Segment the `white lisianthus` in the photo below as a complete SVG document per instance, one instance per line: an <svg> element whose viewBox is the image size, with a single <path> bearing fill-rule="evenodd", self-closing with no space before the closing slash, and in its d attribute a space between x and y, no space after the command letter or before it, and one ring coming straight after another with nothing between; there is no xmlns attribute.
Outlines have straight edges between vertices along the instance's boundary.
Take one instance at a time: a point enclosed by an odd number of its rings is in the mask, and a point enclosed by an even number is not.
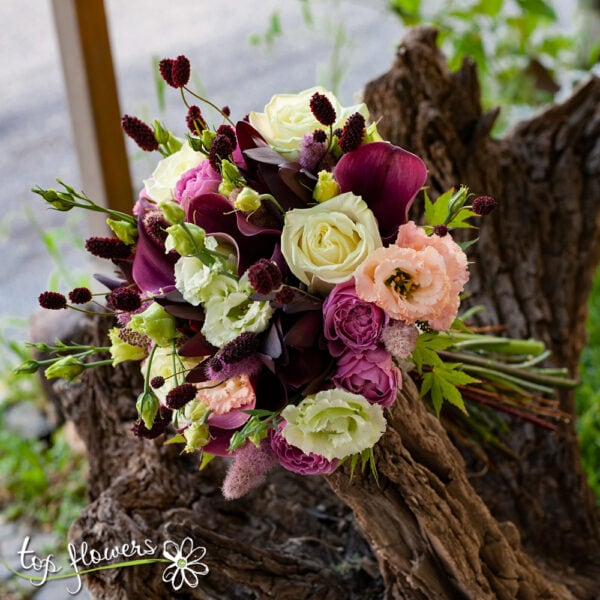
<svg viewBox="0 0 600 600"><path fill-rule="evenodd" d="M242 285L236 290L223 297L216 296L210 299L204 304L205 312L205 320L202 331L208 342L215 346L221 347L245 332L259 333L265 330L269 324L273 311L269 303L264 301L254 301L249 298L251 291L245 289Z"/></svg>
<svg viewBox="0 0 600 600"><path fill-rule="evenodd" d="M180 150L163 159L160 161L149 179L144 180L145 190L148 196L157 202L163 202L175 199L173 191L182 174L196 166L207 157L204 153L194 151L186 140Z"/></svg>
<svg viewBox="0 0 600 600"><path fill-rule="evenodd" d="M211 299L217 299L221 300L230 293L237 290L237 283L235 279L221 273L222 266L218 261L210 267L194 256L186 256L178 259L175 265L175 284L177 289L183 296L185 300L194 306L206 303Z"/></svg>
<svg viewBox="0 0 600 600"><path fill-rule="evenodd" d="M282 435L288 443L300 449L306 454L313 453L323 456L329 460L341 459L373 447L381 437L386 428L386 421L381 406L369 403L364 397L339 389L331 389L306 397L298 406L290 405L286 406L281 414L286 423Z"/></svg>
<svg viewBox="0 0 600 600"><path fill-rule="evenodd" d="M281 250L293 274L315 291L328 292L337 284L349 280L362 262L376 249L382 246L377 222L372 212L361 198L351 193L347 192L307 209L296 209L286 212L281 241Z"/></svg>
<svg viewBox="0 0 600 600"><path fill-rule="evenodd" d="M316 129L328 130L329 129L317 121L311 111L310 106L311 97L316 93L324 94L330 101L336 112L336 121L333 126L334 130L343 126L348 117L357 112L361 113L367 120L369 116L365 103L346 108L342 107L336 97L330 92L321 87L317 86L296 94L280 94L274 95L266 106L264 113L250 112L249 117L250 123L265 139L272 147L289 161L298 160L300 144L305 134L311 133Z"/></svg>

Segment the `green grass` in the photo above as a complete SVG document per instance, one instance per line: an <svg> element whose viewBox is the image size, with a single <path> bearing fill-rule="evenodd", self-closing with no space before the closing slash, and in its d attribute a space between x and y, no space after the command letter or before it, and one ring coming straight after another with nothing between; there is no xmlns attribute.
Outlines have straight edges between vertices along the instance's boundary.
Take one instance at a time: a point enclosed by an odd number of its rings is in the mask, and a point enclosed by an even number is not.
<svg viewBox="0 0 600 600"><path fill-rule="evenodd" d="M583 465L590 484L600 502L600 269L595 278L589 305L589 314L587 322L588 340L588 345L583 351L580 363L580 375L581 383L576 392L576 403L578 418L577 424Z"/></svg>

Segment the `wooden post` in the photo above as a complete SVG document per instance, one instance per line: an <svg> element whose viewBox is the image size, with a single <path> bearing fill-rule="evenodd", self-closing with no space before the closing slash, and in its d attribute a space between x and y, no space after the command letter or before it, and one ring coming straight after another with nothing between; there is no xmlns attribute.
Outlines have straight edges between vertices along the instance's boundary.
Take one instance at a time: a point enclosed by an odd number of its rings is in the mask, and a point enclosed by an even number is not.
<svg viewBox="0 0 600 600"><path fill-rule="evenodd" d="M120 113L107 24L103 0L52 0L55 22L61 54L75 142L77 151L83 189L88 196L98 203L130 214L133 201L129 169L124 140L120 127ZM92 228L98 232L102 229L101 222L92 220Z"/></svg>

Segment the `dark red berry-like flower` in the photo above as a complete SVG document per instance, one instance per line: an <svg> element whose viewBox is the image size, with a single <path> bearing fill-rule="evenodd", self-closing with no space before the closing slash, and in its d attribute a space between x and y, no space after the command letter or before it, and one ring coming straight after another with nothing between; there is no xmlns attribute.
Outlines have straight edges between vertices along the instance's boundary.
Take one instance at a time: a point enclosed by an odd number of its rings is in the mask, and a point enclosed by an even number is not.
<svg viewBox="0 0 600 600"><path fill-rule="evenodd" d="M250 332L244 332L224 346L219 353L218 357L224 364L234 364L258 352L260 346L257 334Z"/></svg>
<svg viewBox="0 0 600 600"><path fill-rule="evenodd" d="M202 116L200 108L196 105L191 105L188 110L186 121L187 126L190 131L193 135L199 135L207 126L206 122Z"/></svg>
<svg viewBox="0 0 600 600"><path fill-rule="evenodd" d="M67 301L65 296L57 292L46 291L39 295L38 300L41 307L46 309L53 310L57 310L67 308Z"/></svg>
<svg viewBox="0 0 600 600"><path fill-rule="evenodd" d="M159 61L159 71L164 81L169 85L173 87L176 87L174 83L172 74L174 61L173 59L166 58Z"/></svg>
<svg viewBox="0 0 600 600"><path fill-rule="evenodd" d="M76 304L85 304L91 301L92 297L91 291L86 287L79 287L74 289L69 292L69 299L71 303Z"/></svg>
<svg viewBox="0 0 600 600"><path fill-rule="evenodd" d="M494 211L497 206L497 202L494 198L487 196L481 196L474 199L472 207L475 213L480 216L485 216L489 214Z"/></svg>
<svg viewBox="0 0 600 600"><path fill-rule="evenodd" d="M182 88L188 83L190 76L190 61L185 55L180 55L173 61L172 68L172 85L177 88Z"/></svg>
<svg viewBox="0 0 600 600"><path fill-rule="evenodd" d="M221 109L221 113L225 116L229 117L231 113L230 107L226 105L227 106L222 107Z"/></svg>
<svg viewBox="0 0 600 600"><path fill-rule="evenodd" d="M334 124L336 120L336 112L330 100L324 95L317 92L311 97L310 104L310 108L312 113L317 121L326 126L330 126Z"/></svg>
<svg viewBox="0 0 600 600"><path fill-rule="evenodd" d="M274 301L279 304L284 305L291 303L294 300L295 294L294 290L288 286L284 286L275 294Z"/></svg>
<svg viewBox="0 0 600 600"><path fill-rule="evenodd" d="M111 291L111 293L107 295L107 302L115 309L130 312L137 310L141 307L141 299L138 293L131 288L123 287L119 287Z"/></svg>
<svg viewBox="0 0 600 600"><path fill-rule="evenodd" d="M258 261L249 267L247 272L249 281L254 290L258 293L264 295L268 294L275 289L279 288L282 282L282 274L277 264L270 260L262 258Z"/></svg>
<svg viewBox="0 0 600 600"><path fill-rule="evenodd" d="M226 135L230 142L232 147L235 148L237 141L234 129L230 125L222 124L216 131L217 135Z"/></svg>
<svg viewBox="0 0 600 600"><path fill-rule="evenodd" d="M155 138L153 129L144 122L136 117L128 115L124 115L121 120L121 126L123 130L130 138L134 140L141 149L147 151L153 151L159 148L159 144Z"/></svg>
<svg viewBox="0 0 600 600"><path fill-rule="evenodd" d="M221 161L229 156L233 151L235 147L235 142L232 143L230 135L227 133L221 133L216 135L212 143L209 154L209 162L215 171L220 172L221 170Z"/></svg>
<svg viewBox="0 0 600 600"><path fill-rule="evenodd" d="M131 252L130 247L117 238L92 237L85 240L85 248L93 255L100 258L120 260L130 257Z"/></svg>
<svg viewBox="0 0 600 600"><path fill-rule="evenodd" d="M154 389L158 389L164 385L165 381L164 377L160 376L154 376L150 381L150 386Z"/></svg>
<svg viewBox="0 0 600 600"><path fill-rule="evenodd" d="M365 131L365 120L364 116L357 112L350 116L347 120L339 140L339 145L343 152L350 152L357 149L362 143Z"/></svg>
<svg viewBox="0 0 600 600"><path fill-rule="evenodd" d="M324 144L327 140L327 135L324 130L318 129L313 132L313 140L315 143Z"/></svg>
<svg viewBox="0 0 600 600"><path fill-rule="evenodd" d="M436 225L433 229L433 233L439 236L439 237L443 237L447 235L449 230L448 231L448 227L444 224Z"/></svg>
<svg viewBox="0 0 600 600"><path fill-rule="evenodd" d="M169 408L176 410L181 408L194 399L197 393L197 389L192 383L186 383L175 387L169 391L166 397L166 403Z"/></svg>
<svg viewBox="0 0 600 600"><path fill-rule="evenodd" d="M162 214L159 210L147 212L143 219L144 230L156 245L164 249L166 238L169 236L166 230L169 226Z"/></svg>
<svg viewBox="0 0 600 600"><path fill-rule="evenodd" d="M165 432L172 419L172 410L161 406L150 429L147 428L141 419L135 422L132 427L132 431L135 436L150 439L156 438Z"/></svg>

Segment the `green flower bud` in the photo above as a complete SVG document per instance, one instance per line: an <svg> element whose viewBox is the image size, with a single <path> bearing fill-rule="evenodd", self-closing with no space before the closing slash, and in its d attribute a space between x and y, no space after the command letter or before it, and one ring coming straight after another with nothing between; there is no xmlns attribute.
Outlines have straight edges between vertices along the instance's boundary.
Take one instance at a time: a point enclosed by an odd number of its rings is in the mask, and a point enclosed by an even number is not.
<svg viewBox="0 0 600 600"><path fill-rule="evenodd" d="M366 129L366 133L364 138L363 143L378 141L383 141L383 139L379 133L377 129L377 123L371 123Z"/></svg>
<svg viewBox="0 0 600 600"><path fill-rule="evenodd" d="M204 152L205 149L202 142L202 139L195 137L189 136L189 134L186 138L186 139L191 148L196 152Z"/></svg>
<svg viewBox="0 0 600 600"><path fill-rule="evenodd" d="M320 203L324 202L340 194L340 187L334 179L332 173L322 170L318 174L318 180L313 193L313 199Z"/></svg>
<svg viewBox="0 0 600 600"><path fill-rule="evenodd" d="M155 395L150 390L141 393L138 397L136 403L137 412L147 429L152 429L153 423L159 408L159 402Z"/></svg>
<svg viewBox="0 0 600 600"><path fill-rule="evenodd" d="M55 209L61 211L70 211L73 207L73 200L70 195L51 189L45 190L39 187L31 190L35 193L39 195Z"/></svg>
<svg viewBox="0 0 600 600"><path fill-rule="evenodd" d="M243 181L243 177L241 175L238 166L226 159L221 160L221 172L223 179L228 181L236 186Z"/></svg>
<svg viewBox="0 0 600 600"><path fill-rule="evenodd" d="M177 333L175 327L175 321L173 317L167 313L163 307L156 303L152 303L149 308L141 313L133 315L128 325L129 328L136 332L144 334L153 340L158 346L165 347L170 345L173 339L177 338Z"/></svg>
<svg viewBox="0 0 600 600"><path fill-rule="evenodd" d="M260 194L251 188L248 187L244 187L237 197L234 204L235 208L243 212L252 212L258 209L261 205Z"/></svg>
<svg viewBox="0 0 600 600"><path fill-rule="evenodd" d="M108 333L111 344L110 351L113 367L123 362L130 361L139 361L143 359L147 356L147 351L145 348L127 343L120 338L119 333L122 329L114 327Z"/></svg>
<svg viewBox="0 0 600 600"><path fill-rule="evenodd" d="M65 356L52 364L46 369L45 376L47 379L58 378L62 378L71 381L75 381L80 374L85 370L85 364L80 361L76 358L72 356Z"/></svg>
<svg viewBox="0 0 600 600"><path fill-rule="evenodd" d="M215 132L208 129L206 129L202 131L202 137L201 135L202 144L204 148L209 149L212 145L213 140L216 136Z"/></svg>
<svg viewBox="0 0 600 600"><path fill-rule="evenodd" d="M186 445L183 452L190 453L203 447L210 441L210 434L208 424L202 424L198 422L195 422L188 426L183 433L186 441Z"/></svg>
<svg viewBox="0 0 600 600"><path fill-rule="evenodd" d="M192 421L201 423L201 424L205 423L210 413L209 407L204 401L199 399L195 399L186 405L185 410L186 417Z"/></svg>
<svg viewBox="0 0 600 600"><path fill-rule="evenodd" d="M13 371L18 374L31 374L36 373L40 366L40 363L34 360L27 360L20 365Z"/></svg>
<svg viewBox="0 0 600 600"><path fill-rule="evenodd" d="M167 144L171 135L169 131L156 119L154 119L152 124L154 133L154 137L159 144Z"/></svg>
<svg viewBox="0 0 600 600"><path fill-rule="evenodd" d="M116 220L108 218L106 222L109 227L117 237L121 241L128 245L133 245L137 240L138 233L137 228L135 225L129 222L120 220Z"/></svg>
<svg viewBox="0 0 600 600"><path fill-rule="evenodd" d="M163 216L170 225L178 225L184 222L186 214L184 210L177 202L171 201L163 201L159 203L159 208L162 212Z"/></svg>
<svg viewBox="0 0 600 600"><path fill-rule="evenodd" d="M195 256L205 248L205 239L206 235L204 230L200 227L191 223L186 223L183 225L172 225L166 229L168 236L165 242L165 247L167 252L174 249L182 256Z"/></svg>

